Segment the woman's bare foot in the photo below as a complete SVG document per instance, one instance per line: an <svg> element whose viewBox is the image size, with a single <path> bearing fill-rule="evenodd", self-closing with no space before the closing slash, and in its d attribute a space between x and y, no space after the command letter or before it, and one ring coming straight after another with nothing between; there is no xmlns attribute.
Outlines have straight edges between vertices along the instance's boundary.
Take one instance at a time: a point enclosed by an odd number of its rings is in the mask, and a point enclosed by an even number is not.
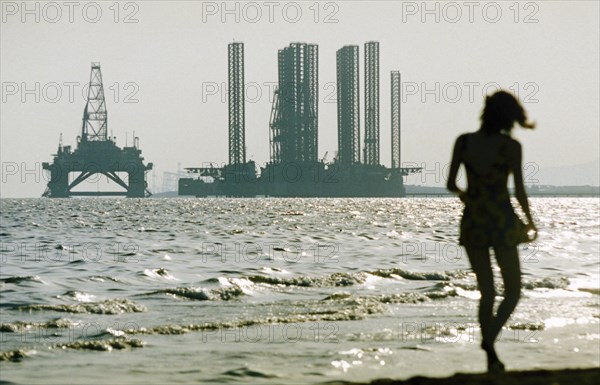
<svg viewBox="0 0 600 385"><path fill-rule="evenodd" d="M503 363L499 359L495 350L494 347L489 345L482 341L481 348L487 353L487 359L488 373L500 373L505 371L505 367Z"/></svg>

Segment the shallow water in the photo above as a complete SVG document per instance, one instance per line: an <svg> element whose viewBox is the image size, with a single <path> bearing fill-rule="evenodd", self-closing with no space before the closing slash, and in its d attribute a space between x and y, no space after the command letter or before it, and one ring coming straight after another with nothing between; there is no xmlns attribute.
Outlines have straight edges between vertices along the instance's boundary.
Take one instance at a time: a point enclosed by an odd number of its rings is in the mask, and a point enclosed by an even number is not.
<svg viewBox="0 0 600 385"><path fill-rule="evenodd" d="M484 363L476 317L478 293L463 250L456 245L461 202L446 198L410 198L402 199L66 199L1 199L0 341L1 345L0 380L18 383L140 383L318 383L337 379L357 381L382 377L437 376L462 371L483 371ZM592 198L532 198L531 202L540 230L538 242L520 247L524 281L523 298L499 339L498 350L509 369L582 367L599 366L600 201Z"/></svg>

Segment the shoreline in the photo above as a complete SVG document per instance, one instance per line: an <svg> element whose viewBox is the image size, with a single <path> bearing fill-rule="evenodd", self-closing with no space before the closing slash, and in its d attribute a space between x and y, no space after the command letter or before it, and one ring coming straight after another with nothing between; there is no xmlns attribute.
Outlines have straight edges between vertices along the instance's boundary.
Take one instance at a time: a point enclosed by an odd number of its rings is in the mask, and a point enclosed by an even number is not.
<svg viewBox="0 0 600 385"><path fill-rule="evenodd" d="M385 379L377 379L370 382L357 382L335 381L325 382L320 384L327 385L478 385L482 384L489 385L594 385L600 383L600 367L593 368L519 371L509 371L499 374L477 373L457 373L451 376L438 378L432 377L418 376L403 380Z"/></svg>

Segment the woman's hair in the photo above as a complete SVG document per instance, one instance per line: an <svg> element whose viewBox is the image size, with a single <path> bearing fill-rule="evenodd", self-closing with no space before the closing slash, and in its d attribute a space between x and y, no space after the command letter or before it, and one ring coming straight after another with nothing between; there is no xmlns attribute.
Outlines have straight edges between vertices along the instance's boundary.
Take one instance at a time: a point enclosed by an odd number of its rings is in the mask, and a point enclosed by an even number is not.
<svg viewBox="0 0 600 385"><path fill-rule="evenodd" d="M526 112L518 100L510 93L501 90L488 97L487 95L484 109L481 116L482 130L487 133L509 132L513 127L515 121L523 128L533 129L536 124L527 122Z"/></svg>

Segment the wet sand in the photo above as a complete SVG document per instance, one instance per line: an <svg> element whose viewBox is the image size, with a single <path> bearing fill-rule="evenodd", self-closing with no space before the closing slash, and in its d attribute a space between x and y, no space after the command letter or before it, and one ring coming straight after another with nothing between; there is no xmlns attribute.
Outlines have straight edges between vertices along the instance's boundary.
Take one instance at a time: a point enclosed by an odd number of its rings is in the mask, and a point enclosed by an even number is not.
<svg viewBox="0 0 600 385"><path fill-rule="evenodd" d="M473 374L459 373L450 377L440 378L434 378L418 376L405 380L381 379L375 380L369 383L343 382L327 382L326 385L483 385L589 385L595 385L600 383L600 368L590 368L586 369L541 370L527 371L511 371L500 374L474 373Z"/></svg>

